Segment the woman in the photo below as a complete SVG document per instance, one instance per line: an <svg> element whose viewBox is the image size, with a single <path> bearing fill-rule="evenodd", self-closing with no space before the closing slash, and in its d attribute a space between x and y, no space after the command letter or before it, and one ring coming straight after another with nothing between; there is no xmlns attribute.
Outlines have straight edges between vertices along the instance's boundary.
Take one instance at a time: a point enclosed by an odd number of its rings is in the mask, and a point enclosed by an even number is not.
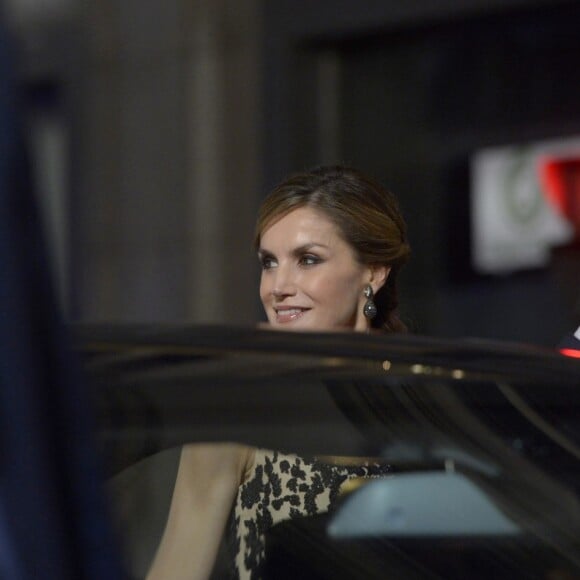
<svg viewBox="0 0 580 580"><path fill-rule="evenodd" d="M406 330L396 313L398 272L409 256L405 224L394 197L377 183L355 170L343 167L323 167L291 177L279 185L262 204L257 221L255 245L262 268L260 295L270 326L281 330L316 331L350 330L365 332L376 329L399 333ZM148 579L209 578L229 518L228 534L232 557L234 578L259 578L264 556L264 533L277 521L332 510L342 483L349 478L379 476L388 472L388 466L370 463L346 465L228 444L189 445L183 449L166 529Z"/></svg>

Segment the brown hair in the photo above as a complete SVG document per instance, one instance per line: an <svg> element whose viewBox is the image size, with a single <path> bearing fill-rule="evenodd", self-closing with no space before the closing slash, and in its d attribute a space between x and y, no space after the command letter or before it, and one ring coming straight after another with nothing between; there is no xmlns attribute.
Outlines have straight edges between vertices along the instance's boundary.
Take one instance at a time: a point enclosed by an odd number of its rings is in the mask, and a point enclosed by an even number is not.
<svg viewBox="0 0 580 580"><path fill-rule="evenodd" d="M395 313L398 305L397 280L399 270L408 259L410 251L406 236L406 225L395 197L378 183L355 169L341 166L323 166L306 172L293 175L278 185L263 202L258 213L254 244L259 249L261 235L270 226L293 210L305 206L321 211L337 226L343 237L354 249L360 262L365 264L386 266L391 268L387 281L374 297L378 312L371 324L373 328L380 328L392 332L404 332L408 330Z"/></svg>

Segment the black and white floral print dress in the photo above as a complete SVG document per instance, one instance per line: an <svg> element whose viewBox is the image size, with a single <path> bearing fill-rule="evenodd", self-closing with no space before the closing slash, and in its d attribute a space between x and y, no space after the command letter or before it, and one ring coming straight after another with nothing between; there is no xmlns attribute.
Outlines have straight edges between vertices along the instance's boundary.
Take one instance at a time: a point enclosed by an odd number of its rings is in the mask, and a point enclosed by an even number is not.
<svg viewBox="0 0 580 580"><path fill-rule="evenodd" d="M350 478L379 477L390 474L390 465L370 462L354 465L333 464L320 460L303 458L296 455L257 449L253 467L246 480L239 488L230 522L229 539L234 568L232 576L241 580L259 580L265 553L265 532L275 524L289 519L314 515L332 510L338 499L341 486Z"/></svg>

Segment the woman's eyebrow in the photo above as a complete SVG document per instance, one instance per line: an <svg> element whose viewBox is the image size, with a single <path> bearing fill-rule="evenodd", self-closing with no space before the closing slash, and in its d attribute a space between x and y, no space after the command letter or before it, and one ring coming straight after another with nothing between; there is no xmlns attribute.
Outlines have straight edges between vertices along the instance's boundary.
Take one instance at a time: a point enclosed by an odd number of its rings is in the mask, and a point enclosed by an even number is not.
<svg viewBox="0 0 580 580"><path fill-rule="evenodd" d="M326 245L318 242L309 242L311 243L304 244L300 246L299 246L292 251L292 253L297 254L301 254L310 250L316 247L319 247L324 249L328 249L330 248Z"/></svg>
<svg viewBox="0 0 580 580"><path fill-rule="evenodd" d="M261 259L262 259L266 257L274 257L274 254L266 249L260 248L257 251L258 258Z"/></svg>
<svg viewBox="0 0 580 580"><path fill-rule="evenodd" d="M316 242L310 242L295 248L291 250L291 253L297 255L301 254L310 250L313 248L318 247L325 249L329 249L329 246L322 243ZM260 248L256 251L259 257L263 257L267 256L270 257L274 257L275 255L274 253L264 248Z"/></svg>

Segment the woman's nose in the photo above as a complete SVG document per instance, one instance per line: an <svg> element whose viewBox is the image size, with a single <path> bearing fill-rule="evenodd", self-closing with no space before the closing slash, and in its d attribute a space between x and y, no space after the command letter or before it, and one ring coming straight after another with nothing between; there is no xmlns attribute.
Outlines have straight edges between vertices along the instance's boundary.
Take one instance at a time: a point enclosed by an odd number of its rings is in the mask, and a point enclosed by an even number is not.
<svg viewBox="0 0 580 580"><path fill-rule="evenodd" d="M272 290L272 295L277 298L279 298L296 294L296 287L294 279L289 269L284 267L279 266L276 270L275 278Z"/></svg>

